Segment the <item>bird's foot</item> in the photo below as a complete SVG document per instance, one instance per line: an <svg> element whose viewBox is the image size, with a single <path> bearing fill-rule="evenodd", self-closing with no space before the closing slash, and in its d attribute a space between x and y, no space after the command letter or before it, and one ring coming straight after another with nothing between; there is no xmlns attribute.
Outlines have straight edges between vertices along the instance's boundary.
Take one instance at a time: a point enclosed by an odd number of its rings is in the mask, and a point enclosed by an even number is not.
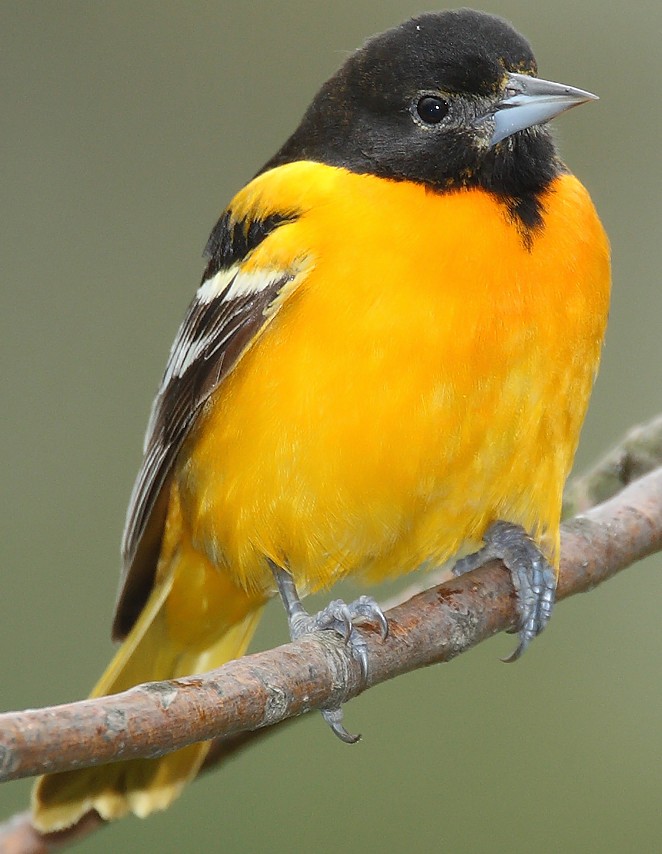
<svg viewBox="0 0 662 854"><path fill-rule="evenodd" d="M485 546L475 553L458 560L452 570L454 575L459 576L478 568L493 559L500 559L509 570L516 593L519 618L519 625L514 629L519 635L519 644L513 653L503 661L511 663L519 659L531 642L545 627L549 621L555 601L556 573L537 545L521 526L503 521L498 521L491 525L484 536Z"/></svg>
<svg viewBox="0 0 662 854"><path fill-rule="evenodd" d="M316 614L310 616L306 611L296 613L290 622L291 638L295 640L308 633L319 631L333 631L340 635L349 648L353 657L359 662L363 680L367 680L368 670L367 644L361 633L355 628L355 624L374 623L378 625L383 639L388 636L388 624L383 612L375 600L368 596L362 596L355 601L347 604L341 600L334 600ZM335 734L346 743L355 743L360 739L360 735L354 735L348 732L342 723L343 714L342 709L338 708L322 710L322 715Z"/></svg>
<svg viewBox="0 0 662 854"><path fill-rule="evenodd" d="M355 624L372 623L378 625L383 640L388 636L388 623L382 609L372 597L364 596L348 604L341 600L334 600L316 614L310 615L303 607L291 575L280 567L272 566L273 572L287 613L291 639L296 640L307 634L318 631L333 631L340 635L349 648L353 657L359 662L363 681L367 680L368 670L367 645L364 638L355 628ZM335 734L346 743L355 743L360 739L360 735L351 735L342 724L342 708L322 709L322 715Z"/></svg>

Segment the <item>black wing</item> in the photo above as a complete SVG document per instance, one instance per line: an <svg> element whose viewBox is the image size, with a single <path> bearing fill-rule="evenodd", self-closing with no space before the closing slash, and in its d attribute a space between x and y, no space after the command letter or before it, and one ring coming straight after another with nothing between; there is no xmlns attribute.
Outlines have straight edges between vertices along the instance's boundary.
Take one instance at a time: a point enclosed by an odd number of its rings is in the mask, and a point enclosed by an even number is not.
<svg viewBox="0 0 662 854"><path fill-rule="evenodd" d="M123 638L129 631L143 607L152 588L167 508L168 485L174 461L201 407L231 369L271 315L281 289L294 279L299 270L268 269L246 272L242 264L248 254L278 226L293 219L291 215L272 216L257 223L233 222L230 213L225 213L213 231L205 251L210 260L202 282L176 335L160 387L152 407L144 444L144 456L130 499L122 544L123 570L113 630L113 637Z"/></svg>

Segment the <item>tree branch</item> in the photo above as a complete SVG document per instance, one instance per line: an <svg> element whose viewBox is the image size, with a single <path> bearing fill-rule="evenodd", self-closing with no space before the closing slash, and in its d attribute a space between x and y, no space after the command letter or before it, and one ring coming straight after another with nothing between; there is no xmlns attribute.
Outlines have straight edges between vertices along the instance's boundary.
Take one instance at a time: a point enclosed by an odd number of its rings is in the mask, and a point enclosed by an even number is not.
<svg viewBox="0 0 662 854"><path fill-rule="evenodd" d="M612 450L591 469L582 476L573 478L566 488L563 501L563 518L568 518L597 505L618 494L623 487L662 465L662 413L647 423L633 427L616 447Z"/></svg>
<svg viewBox="0 0 662 854"><path fill-rule="evenodd" d="M336 706L361 693L359 667L338 638L324 632L281 647L234 661L208 674L139 686L121 694L44 709L0 714L0 781L142 756L157 757L192 742L214 738L214 749L207 764L216 764L257 737L256 731L313 709ZM367 632L371 686L427 664L448 661L501 630L512 628L516 619L515 600L509 576L497 561L468 576L452 580L419 594L389 610L390 637L382 642L376 633ZM562 557L558 599L591 589L639 559L662 549L662 467L628 486L614 498L565 524L562 530ZM20 854L54 851L103 824L93 813L69 831L41 836L30 827L28 815L17 816L0 830L0 850Z"/></svg>

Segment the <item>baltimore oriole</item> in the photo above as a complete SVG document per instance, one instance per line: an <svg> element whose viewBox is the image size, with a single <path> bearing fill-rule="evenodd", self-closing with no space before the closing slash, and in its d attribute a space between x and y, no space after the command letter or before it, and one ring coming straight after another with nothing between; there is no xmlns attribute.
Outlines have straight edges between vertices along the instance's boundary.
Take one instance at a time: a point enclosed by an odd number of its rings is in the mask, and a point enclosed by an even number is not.
<svg viewBox="0 0 662 854"><path fill-rule="evenodd" d="M421 15L365 43L320 90L295 133L224 211L207 244L208 266L172 348L147 431L142 465L131 497L123 543L124 569L113 634L124 642L92 696L120 691L138 683L207 670L244 654L265 602L279 591L286 606L292 636L325 626L345 633L365 668L365 651L352 621L385 619L372 599L364 597L349 606L338 602L315 617L308 616L297 598L352 574L377 580L448 560L463 547L484 548L455 565L460 573L497 554L511 570L521 616L519 654L544 627L552 610L558 564L560 504L600 356L607 317L610 281L608 242L588 194L560 160L545 122L568 108L594 98L588 92L539 79L530 45L501 18L468 10ZM34 824L48 830L65 827L92 808L109 820L130 811L142 816L167 806L200 768L208 745L199 743L157 760L137 760L41 778L34 792ZM352 741L335 709L325 714L339 736Z"/></svg>

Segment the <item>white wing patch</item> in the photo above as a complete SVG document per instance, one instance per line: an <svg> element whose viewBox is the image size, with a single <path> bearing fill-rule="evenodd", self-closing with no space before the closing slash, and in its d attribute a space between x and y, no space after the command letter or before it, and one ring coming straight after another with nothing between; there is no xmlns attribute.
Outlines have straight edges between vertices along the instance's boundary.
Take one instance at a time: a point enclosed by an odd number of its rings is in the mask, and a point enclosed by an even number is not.
<svg viewBox="0 0 662 854"><path fill-rule="evenodd" d="M204 282L197 292L196 297L200 302L209 302L220 295L227 301L240 297L258 293L270 287L281 278L282 272L276 272L272 270L257 270L250 272L241 272L240 265L235 265L227 270L221 270Z"/></svg>
<svg viewBox="0 0 662 854"><path fill-rule="evenodd" d="M200 310L214 302L230 307L232 303L244 297L254 296L270 289L292 275L280 270L261 270L250 272L242 272L238 264L229 269L220 271L203 283L195 295L192 308ZM187 318L180 328L171 349L167 367L161 385L162 390L170 383L173 378L180 377L206 352L214 338L216 346L222 343L223 331L215 327L207 328L186 322L192 314L191 310ZM153 426L151 422L148 426L145 442L145 449Z"/></svg>
<svg viewBox="0 0 662 854"><path fill-rule="evenodd" d="M200 286L194 298L199 302L204 303L209 303L214 299L222 295L225 290L231 285L232 281L237 275L240 269L240 265L236 264L227 269L221 269L214 275L204 281Z"/></svg>

